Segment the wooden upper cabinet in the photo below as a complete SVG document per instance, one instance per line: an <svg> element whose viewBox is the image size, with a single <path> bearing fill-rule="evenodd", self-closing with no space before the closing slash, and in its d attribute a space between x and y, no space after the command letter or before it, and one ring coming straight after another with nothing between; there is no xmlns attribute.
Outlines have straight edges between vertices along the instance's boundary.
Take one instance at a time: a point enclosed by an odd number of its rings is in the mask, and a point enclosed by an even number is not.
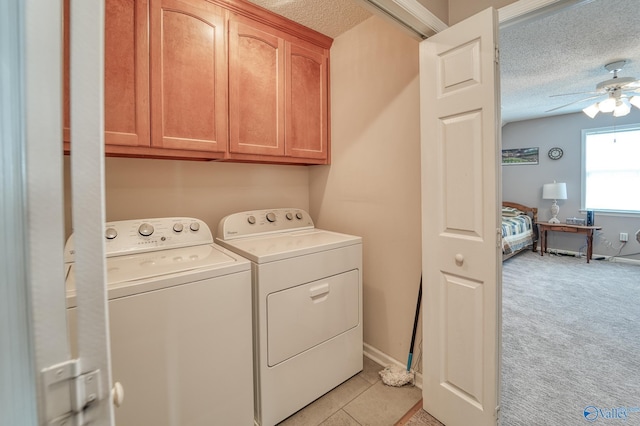
<svg viewBox="0 0 640 426"><path fill-rule="evenodd" d="M322 164L328 163L328 50L288 35L284 32L241 16L231 16L229 31L229 83L230 159Z"/></svg>
<svg viewBox="0 0 640 426"><path fill-rule="evenodd" d="M285 131L284 126L285 98L285 67L284 40L263 30L262 26L256 23L249 25L238 19L230 20L229 43L229 89L230 153L285 156Z"/></svg>
<svg viewBox="0 0 640 426"><path fill-rule="evenodd" d="M298 44L288 43L286 93L286 119L287 123L286 132L287 137L286 148L286 155L293 157L320 159L328 159L328 77L327 73L328 63L328 55L326 51L312 46L302 46Z"/></svg>
<svg viewBox="0 0 640 426"><path fill-rule="evenodd" d="M105 154L110 155L140 157L215 159L235 161L308 164L327 164L329 160L329 132L328 71L330 38L267 11L245 0L105 0L105 106ZM70 39L69 0L64 0L64 29L63 136L66 151L70 151Z"/></svg>
<svg viewBox="0 0 640 426"><path fill-rule="evenodd" d="M221 8L205 1L151 0L151 115L151 147L226 153L228 136L227 77L227 58L225 50L225 17Z"/></svg>
<svg viewBox="0 0 640 426"><path fill-rule="evenodd" d="M105 0L105 55L104 62L105 140L107 153L109 145L132 146L150 146L149 90L149 50L147 26L148 20L148 0ZM65 142L70 142L70 39L69 0L65 0L64 5L64 77L63 96L64 100L63 111L63 138Z"/></svg>

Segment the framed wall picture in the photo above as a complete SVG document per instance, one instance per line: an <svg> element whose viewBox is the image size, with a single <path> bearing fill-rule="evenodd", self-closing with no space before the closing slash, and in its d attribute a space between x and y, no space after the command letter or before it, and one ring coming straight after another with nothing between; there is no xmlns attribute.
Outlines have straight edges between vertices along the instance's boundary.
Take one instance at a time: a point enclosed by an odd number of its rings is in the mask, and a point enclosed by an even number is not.
<svg viewBox="0 0 640 426"><path fill-rule="evenodd" d="M539 147L533 147L531 148L526 148L508 149L502 150L502 165L534 165L539 163Z"/></svg>

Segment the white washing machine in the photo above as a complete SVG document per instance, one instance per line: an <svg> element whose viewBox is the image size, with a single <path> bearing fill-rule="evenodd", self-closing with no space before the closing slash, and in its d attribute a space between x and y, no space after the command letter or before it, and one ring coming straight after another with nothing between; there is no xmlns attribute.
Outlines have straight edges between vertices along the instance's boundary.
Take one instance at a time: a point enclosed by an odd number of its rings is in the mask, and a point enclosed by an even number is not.
<svg viewBox="0 0 640 426"><path fill-rule="evenodd" d="M215 244L208 226L200 220L189 218L160 218L106 223L105 234L109 316L113 381L121 383L124 389L124 402L115 412L117 426L253 425L252 319L250 262ZM74 243L72 234L65 247L68 319L73 355L78 354L75 344L76 316L76 285L74 273Z"/></svg>
<svg viewBox="0 0 640 426"><path fill-rule="evenodd" d="M273 426L362 370L363 360L362 295L362 238L358 237L317 229L308 213L299 209L275 209L236 213L222 219L218 227L216 242L252 262L254 326L254 391L256 424L263 426Z"/></svg>

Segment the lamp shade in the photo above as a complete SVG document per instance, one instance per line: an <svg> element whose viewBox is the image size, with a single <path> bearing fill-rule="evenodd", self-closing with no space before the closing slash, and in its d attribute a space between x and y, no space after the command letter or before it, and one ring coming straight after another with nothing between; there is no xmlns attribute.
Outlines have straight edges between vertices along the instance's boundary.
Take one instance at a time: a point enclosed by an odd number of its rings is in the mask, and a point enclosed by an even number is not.
<svg viewBox="0 0 640 426"><path fill-rule="evenodd" d="M568 198L567 197L566 183L557 183L543 184L543 199L563 200Z"/></svg>

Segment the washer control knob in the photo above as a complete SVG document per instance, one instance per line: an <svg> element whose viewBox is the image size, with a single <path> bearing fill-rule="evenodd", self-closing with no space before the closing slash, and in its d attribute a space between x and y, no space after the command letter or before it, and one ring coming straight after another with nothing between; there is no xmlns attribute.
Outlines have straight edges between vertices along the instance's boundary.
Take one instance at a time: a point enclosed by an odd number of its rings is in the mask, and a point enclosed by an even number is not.
<svg viewBox="0 0 640 426"><path fill-rule="evenodd" d="M303 214L301 212L297 212L296 214L296 218L299 220L302 220L303 218Z"/></svg>
<svg viewBox="0 0 640 426"><path fill-rule="evenodd" d="M196 232L200 229L200 224L197 222L192 222L190 225L190 230Z"/></svg>
<svg viewBox="0 0 640 426"><path fill-rule="evenodd" d="M249 224L253 225L254 224L256 223L256 219L253 215L249 216L247 220Z"/></svg>
<svg viewBox="0 0 640 426"><path fill-rule="evenodd" d="M266 216L267 221L272 223L276 221L276 215L272 212L268 212Z"/></svg>
<svg viewBox="0 0 640 426"><path fill-rule="evenodd" d="M293 218L293 217L292 213L288 212L287 214L286 212L286 219L288 220L292 220Z"/></svg>
<svg viewBox="0 0 640 426"><path fill-rule="evenodd" d="M183 224L179 223L175 223L173 227L173 231L177 232L178 233L182 232L184 227L183 228Z"/></svg>
<svg viewBox="0 0 640 426"><path fill-rule="evenodd" d="M138 231L138 233L143 236L148 236L152 235L154 231L154 227L151 224L147 223L143 223L139 226Z"/></svg>
<svg viewBox="0 0 640 426"><path fill-rule="evenodd" d="M111 227L110 227L106 229L105 233L105 237L109 240L115 239L116 238L118 234L116 229Z"/></svg>

